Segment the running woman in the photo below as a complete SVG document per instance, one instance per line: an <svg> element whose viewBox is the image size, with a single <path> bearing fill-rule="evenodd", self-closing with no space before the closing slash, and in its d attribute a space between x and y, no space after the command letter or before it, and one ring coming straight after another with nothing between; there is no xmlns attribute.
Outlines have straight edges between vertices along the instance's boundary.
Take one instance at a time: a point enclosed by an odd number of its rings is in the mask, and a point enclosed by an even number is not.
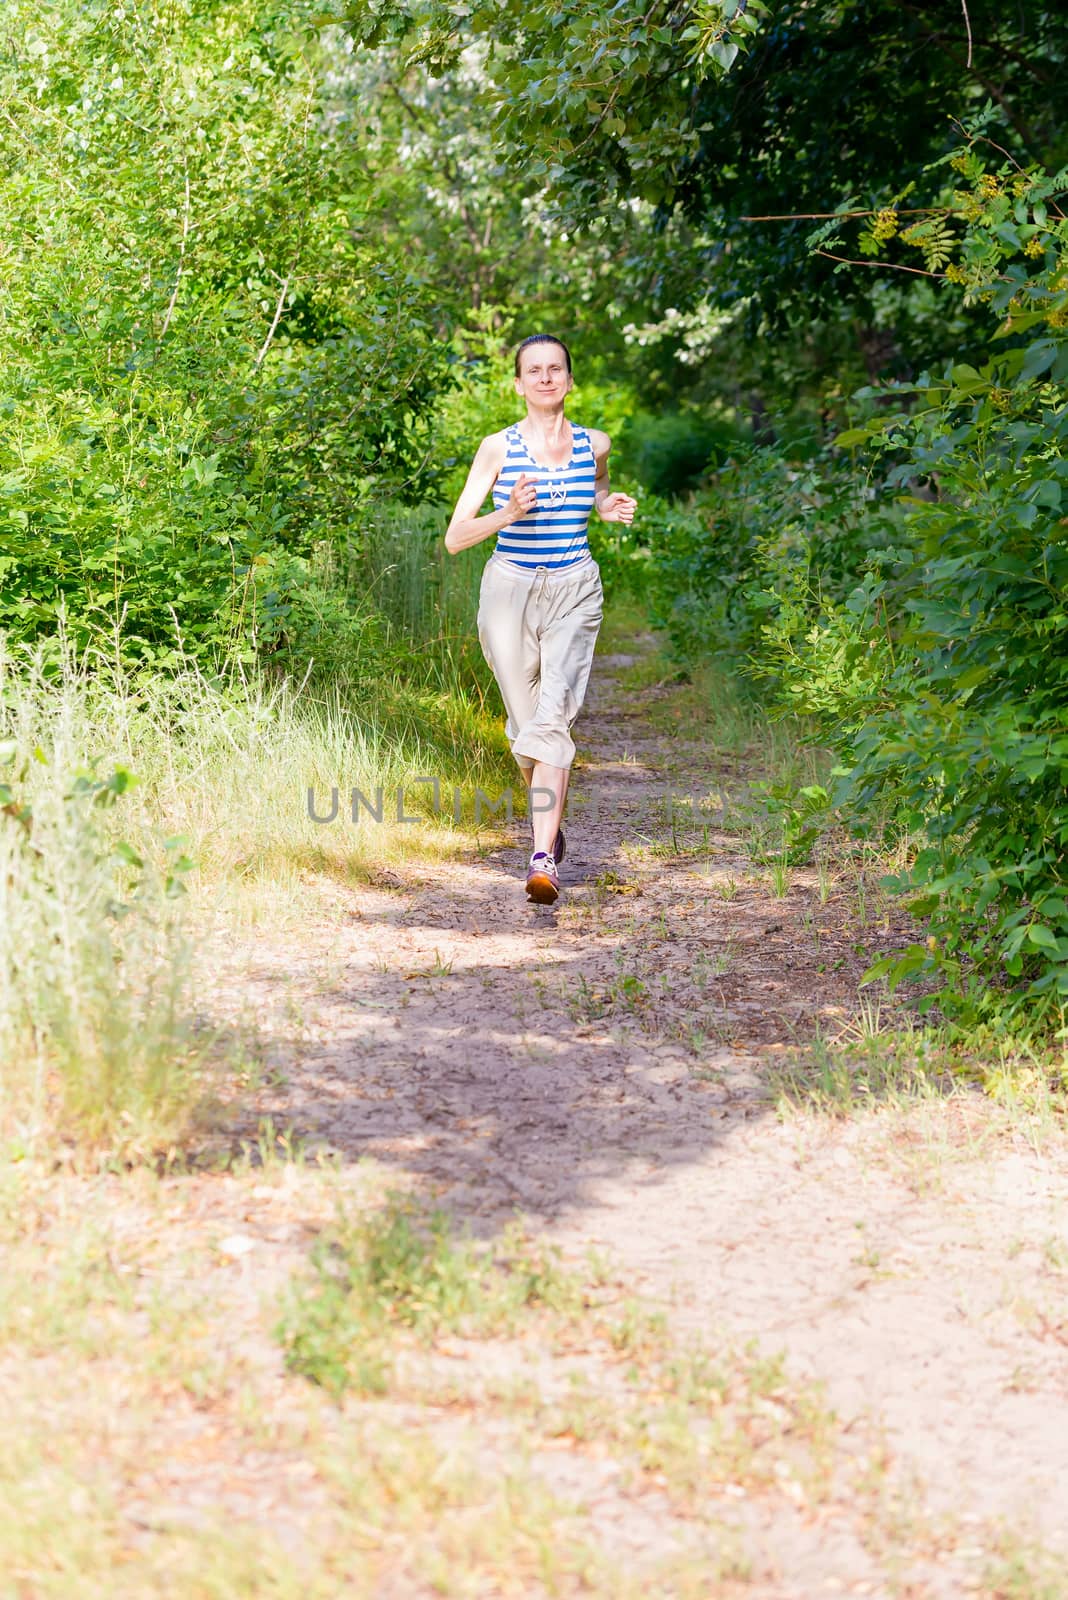
<svg viewBox="0 0 1068 1600"><path fill-rule="evenodd" d="M581 428L564 417L565 401L573 385L571 354L560 339L537 333L521 342L515 354L515 390L526 403L526 419L482 439L445 535L446 548L454 554L497 534L497 544L483 572L478 615L479 640L498 684L507 713L506 734L530 794L534 847L525 884L529 901L551 905L559 895L559 868L566 844L561 825L575 747L569 730L584 700L603 611L602 579L586 539L589 517L594 508L604 522L631 523L637 504L631 496L610 490L607 461L612 442L602 430ZM478 514L491 491L495 510ZM552 803L534 808L534 790Z"/></svg>

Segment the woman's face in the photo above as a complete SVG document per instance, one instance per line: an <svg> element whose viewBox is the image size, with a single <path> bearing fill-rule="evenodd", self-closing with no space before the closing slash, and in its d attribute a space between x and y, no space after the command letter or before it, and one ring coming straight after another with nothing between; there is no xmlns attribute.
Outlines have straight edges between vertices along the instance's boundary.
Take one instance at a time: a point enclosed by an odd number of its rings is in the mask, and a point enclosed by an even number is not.
<svg viewBox="0 0 1068 1600"><path fill-rule="evenodd" d="M530 346L521 353L520 376L515 379L516 391L519 396L536 403L563 399L572 388L572 376L568 371L566 354L559 344L545 342Z"/></svg>

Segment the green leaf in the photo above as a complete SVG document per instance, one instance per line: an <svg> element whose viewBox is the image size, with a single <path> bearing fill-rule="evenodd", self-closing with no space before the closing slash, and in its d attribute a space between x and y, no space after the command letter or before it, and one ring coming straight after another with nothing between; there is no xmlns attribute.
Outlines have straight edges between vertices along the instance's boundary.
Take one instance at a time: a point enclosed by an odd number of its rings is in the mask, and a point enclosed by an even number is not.
<svg viewBox="0 0 1068 1600"><path fill-rule="evenodd" d="M1020 374L1023 380L1028 381L1041 375L1051 366L1056 354L1056 345L1051 340L1041 340L1029 346L1025 355Z"/></svg>

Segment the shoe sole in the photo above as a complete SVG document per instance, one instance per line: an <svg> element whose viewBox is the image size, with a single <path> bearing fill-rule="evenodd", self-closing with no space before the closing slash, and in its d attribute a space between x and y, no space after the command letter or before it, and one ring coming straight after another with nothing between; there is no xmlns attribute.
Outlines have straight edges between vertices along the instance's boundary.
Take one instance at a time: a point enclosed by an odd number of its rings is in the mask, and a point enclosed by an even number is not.
<svg viewBox="0 0 1068 1600"><path fill-rule="evenodd" d="M534 873L527 880L526 888L528 900L538 904L553 904L559 896L559 889L547 874Z"/></svg>

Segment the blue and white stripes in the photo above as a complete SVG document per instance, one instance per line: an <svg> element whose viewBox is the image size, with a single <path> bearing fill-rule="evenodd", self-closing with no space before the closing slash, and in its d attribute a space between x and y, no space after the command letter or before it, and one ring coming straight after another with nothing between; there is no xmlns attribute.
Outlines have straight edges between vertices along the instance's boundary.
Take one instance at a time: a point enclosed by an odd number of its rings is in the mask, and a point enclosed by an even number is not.
<svg viewBox="0 0 1068 1600"><path fill-rule="evenodd" d="M589 556L587 528L594 502L596 461L588 431L572 424L573 446L568 466L553 471L534 462L515 424L507 430L507 455L492 492L495 509L503 509L521 472L537 484L538 500L533 512L499 531L495 551L513 564L532 569L541 566L552 569L570 566Z"/></svg>

